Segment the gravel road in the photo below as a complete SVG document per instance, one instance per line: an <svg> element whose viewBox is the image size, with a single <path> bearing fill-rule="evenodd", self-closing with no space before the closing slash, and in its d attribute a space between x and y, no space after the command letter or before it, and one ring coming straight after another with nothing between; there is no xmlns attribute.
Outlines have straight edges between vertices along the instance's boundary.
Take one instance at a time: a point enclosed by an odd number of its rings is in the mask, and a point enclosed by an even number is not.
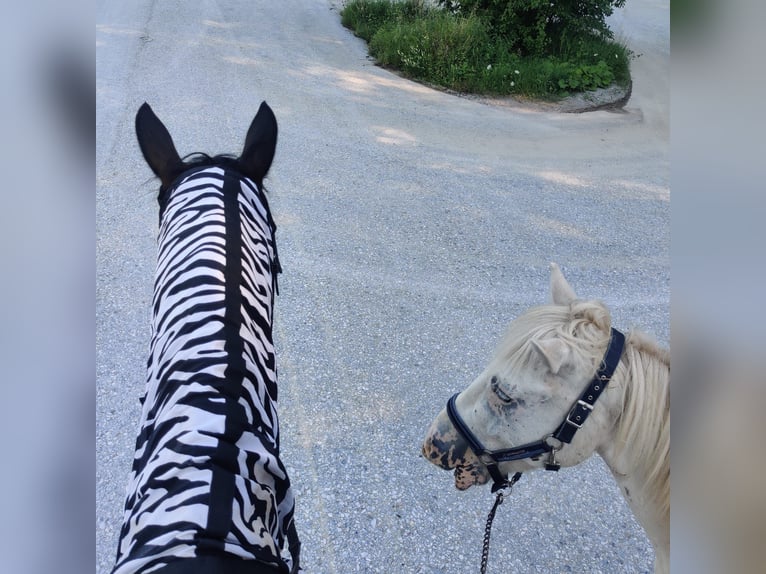
<svg viewBox="0 0 766 574"><path fill-rule="evenodd" d="M296 489L298 528L303 540L303 562L306 573L395 573L459 574L478 571L484 520L493 500L487 488L456 492L451 475L422 460L419 447L427 426L452 393L465 387L485 364L508 322L524 309L547 300L548 261L558 261L577 293L606 301L618 328L640 327L669 343L670 287L669 92L668 1L633 0L611 19L616 32L635 51L633 95L624 111L561 115L522 105L493 105L429 89L374 66L363 43L340 25L339 2L316 0L268 2L202 1L193 10L181 2L101 0L97 8L97 376L97 573L107 574L113 560L144 382L157 231L156 188L135 142L132 120L140 104L147 100L173 133L179 152L238 152L251 119L263 99L273 108L281 126L277 152L268 182L283 269L275 317L283 456ZM497 514L489 572L651 572L652 550L599 458L574 469L526 475Z"/></svg>

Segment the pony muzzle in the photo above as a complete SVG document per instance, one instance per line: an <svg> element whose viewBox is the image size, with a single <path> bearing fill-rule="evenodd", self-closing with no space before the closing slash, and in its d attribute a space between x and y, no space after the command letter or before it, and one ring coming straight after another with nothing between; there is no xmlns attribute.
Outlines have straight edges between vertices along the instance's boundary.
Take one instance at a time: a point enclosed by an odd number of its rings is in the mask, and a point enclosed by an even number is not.
<svg viewBox="0 0 766 574"><path fill-rule="evenodd" d="M459 466L455 468L454 475L455 487L459 490L465 490L471 487L486 484L489 480L489 474L485 465L477 461L476 463L466 466Z"/></svg>
<svg viewBox="0 0 766 574"><path fill-rule="evenodd" d="M473 465L478 461L468 444L460 435L450 422L445 411L442 411L433 422L428 430L422 446L422 453L425 459L444 470L451 470L461 466L468 467Z"/></svg>
<svg viewBox="0 0 766 574"><path fill-rule="evenodd" d="M424 458L433 464L445 470L454 470L455 487L460 490L465 490L471 486L484 484L489 481L489 473L485 465L469 446L467 442L450 422L445 409L436 418L429 429L421 449Z"/></svg>

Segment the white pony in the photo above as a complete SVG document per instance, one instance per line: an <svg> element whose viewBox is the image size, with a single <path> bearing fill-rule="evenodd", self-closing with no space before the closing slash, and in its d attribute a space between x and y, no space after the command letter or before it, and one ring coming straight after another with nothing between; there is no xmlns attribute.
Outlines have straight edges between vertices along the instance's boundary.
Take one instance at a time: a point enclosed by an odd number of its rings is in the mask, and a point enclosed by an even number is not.
<svg viewBox="0 0 766 574"><path fill-rule="evenodd" d="M642 525L655 550L655 573L669 572L670 417L669 408L670 352L660 347L646 335L632 330L625 338L611 329L609 312L602 302L579 300L556 264L551 264L551 304L533 308L513 321L489 366L432 422L422 448L425 459L443 468L454 469L456 487L461 490L488 482L491 475L497 485L500 475L543 468L554 470L559 466L574 466L597 452L608 465L638 522ZM607 354L615 357L604 389L600 389L596 373L603 373ZM581 426L568 421L585 412ZM588 393L595 387L601 395L594 398ZM618 339L617 351L613 353L613 340Z"/></svg>

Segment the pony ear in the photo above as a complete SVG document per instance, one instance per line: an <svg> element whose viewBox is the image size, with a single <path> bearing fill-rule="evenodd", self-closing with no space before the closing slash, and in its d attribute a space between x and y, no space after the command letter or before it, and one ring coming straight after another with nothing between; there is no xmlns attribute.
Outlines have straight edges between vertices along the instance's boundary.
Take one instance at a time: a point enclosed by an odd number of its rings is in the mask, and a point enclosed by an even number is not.
<svg viewBox="0 0 766 574"><path fill-rule="evenodd" d="M557 374L566 360L569 354L569 348L565 342L556 338L551 339L537 340L531 340L532 345L546 361L552 374Z"/></svg>
<svg viewBox="0 0 766 574"><path fill-rule="evenodd" d="M564 277L558 265L552 262L550 265L551 269L550 289L551 293L551 298L554 304L563 305L568 305L578 298L577 297L574 291Z"/></svg>
<svg viewBox="0 0 766 574"><path fill-rule="evenodd" d="M272 109L263 101L248 130L242 154L238 160L246 175L261 185L271 165L275 152L277 137L277 122Z"/></svg>
<svg viewBox="0 0 766 574"><path fill-rule="evenodd" d="M146 102L138 110L135 120L135 127L138 142L143 155L147 163L154 173L160 178L162 185L166 186L171 183L176 168L181 161L169 132Z"/></svg>

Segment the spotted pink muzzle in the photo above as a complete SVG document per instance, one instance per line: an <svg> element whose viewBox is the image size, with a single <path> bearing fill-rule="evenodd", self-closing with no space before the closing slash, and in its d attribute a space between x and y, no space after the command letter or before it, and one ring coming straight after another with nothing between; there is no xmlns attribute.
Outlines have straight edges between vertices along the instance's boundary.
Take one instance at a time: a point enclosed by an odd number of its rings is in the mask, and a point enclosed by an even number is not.
<svg viewBox="0 0 766 574"><path fill-rule="evenodd" d="M431 463L446 470L454 470L455 487L460 490L465 490L472 486L486 484L490 478L485 465L480 461L464 439L450 421L445 410L442 410L430 426L422 447L422 455Z"/></svg>

